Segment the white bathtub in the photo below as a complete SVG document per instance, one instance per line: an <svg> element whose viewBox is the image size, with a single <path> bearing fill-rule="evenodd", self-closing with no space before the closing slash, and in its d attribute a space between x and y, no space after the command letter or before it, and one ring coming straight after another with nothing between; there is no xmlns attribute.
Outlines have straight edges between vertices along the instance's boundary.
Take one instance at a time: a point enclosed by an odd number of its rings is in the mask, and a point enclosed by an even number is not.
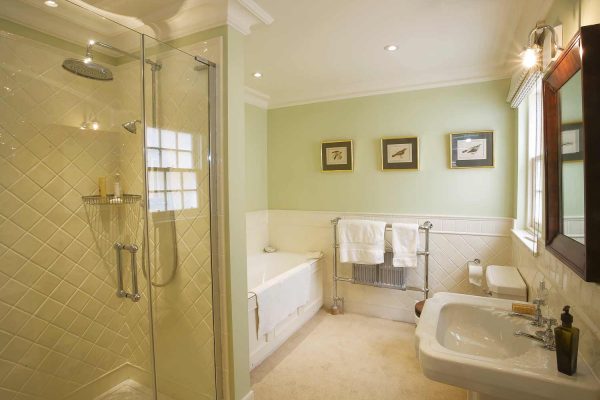
<svg viewBox="0 0 600 400"><path fill-rule="evenodd" d="M276 252L274 253L264 253L248 256L248 306L249 334L250 368L253 369L271 354L307 321L314 316L323 305L323 279L321 262L315 259L309 260L305 255L296 253ZM295 268L308 268L310 272L309 301L277 325L269 332L258 337L258 313L256 297L252 292L257 288L272 279Z"/></svg>

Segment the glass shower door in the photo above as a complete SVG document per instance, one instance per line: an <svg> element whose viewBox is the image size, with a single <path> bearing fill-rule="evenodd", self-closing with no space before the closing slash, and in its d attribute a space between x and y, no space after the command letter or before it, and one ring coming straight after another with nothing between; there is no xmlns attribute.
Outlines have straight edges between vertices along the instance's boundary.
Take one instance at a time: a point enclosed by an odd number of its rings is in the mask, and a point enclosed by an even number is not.
<svg viewBox="0 0 600 400"><path fill-rule="evenodd" d="M126 398L153 399L153 376L148 293L140 271L145 215L141 200L144 195L143 137L139 123L137 133L123 127L125 123L142 119L141 59L141 35L65 1L57 0L57 8L46 7L40 2L11 0L2 2L0 16L0 399L40 399L41 400ZM139 299L117 293L119 285L117 251L121 253L122 291L135 292L133 274L139 272ZM118 173L122 196L112 196ZM101 46L99 41L132 54ZM44 21L44 30L36 30L37 22ZM140 249L134 262L134 245ZM116 242L128 247L115 249Z"/></svg>
<svg viewBox="0 0 600 400"><path fill-rule="evenodd" d="M214 399L217 395L215 356L215 336L213 318L217 310L213 300L210 182L209 153L210 149L209 118L209 68L188 54L145 36L144 40L145 64L144 72L147 188L148 192L148 258L151 282L156 381L158 394L173 399Z"/></svg>

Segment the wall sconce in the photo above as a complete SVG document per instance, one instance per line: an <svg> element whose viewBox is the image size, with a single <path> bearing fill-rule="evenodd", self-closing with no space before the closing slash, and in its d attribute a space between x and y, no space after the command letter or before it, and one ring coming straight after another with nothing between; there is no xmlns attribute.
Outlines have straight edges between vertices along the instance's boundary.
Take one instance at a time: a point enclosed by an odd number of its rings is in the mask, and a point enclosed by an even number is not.
<svg viewBox="0 0 600 400"><path fill-rule="evenodd" d="M528 45L520 55L522 63L525 68L541 67L544 41L548 31L551 35L551 56L554 60L562 49L562 48L558 46L556 31L551 25L540 25L533 28L529 35Z"/></svg>

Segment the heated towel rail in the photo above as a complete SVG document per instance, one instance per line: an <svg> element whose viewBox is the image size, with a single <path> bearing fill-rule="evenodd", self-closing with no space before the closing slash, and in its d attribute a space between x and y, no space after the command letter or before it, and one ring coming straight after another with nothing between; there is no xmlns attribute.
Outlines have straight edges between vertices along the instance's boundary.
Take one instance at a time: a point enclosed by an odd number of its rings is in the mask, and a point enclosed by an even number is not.
<svg viewBox="0 0 600 400"><path fill-rule="evenodd" d="M424 283L423 287L405 286L404 279L398 284L394 271L386 270L378 266L372 266L373 270L370 273L366 272L364 266L356 264L353 265L353 275L351 278L338 275L338 247L339 249L337 225L341 218L336 218L331 221L333 228L334 241L333 252L333 293L332 314L338 314L343 307L344 298L337 295L337 285L338 281L371 286L389 288L399 290L405 290L423 292L425 300L428 298L429 288L429 235L430 231L433 227L432 223L428 221L419 226L419 230L425 232L425 241L423 250L417 251L417 256L424 256ZM391 224L386 224L386 231L391 230Z"/></svg>

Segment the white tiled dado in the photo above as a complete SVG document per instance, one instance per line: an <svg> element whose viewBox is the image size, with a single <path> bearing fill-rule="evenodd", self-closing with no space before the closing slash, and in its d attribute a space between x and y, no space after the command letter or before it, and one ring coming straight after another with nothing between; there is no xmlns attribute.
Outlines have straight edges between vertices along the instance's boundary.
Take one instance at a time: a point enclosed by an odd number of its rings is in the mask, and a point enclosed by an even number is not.
<svg viewBox="0 0 600 400"><path fill-rule="evenodd" d="M325 284L324 291L326 307L331 305L333 229L330 221L335 217L383 220L389 223L396 222L409 222L421 224L429 219L434 226L430 236L430 285L431 293L446 291L473 294L482 294L482 289L468 284L466 261L478 258L485 265L511 265L512 259L510 231L514 220L506 218L476 218L454 217L368 214L364 213L342 213L313 211L269 210L267 211L248 213L247 220L248 243L256 247L247 251L260 251L258 244L264 243L264 235L258 242L256 232L261 232L265 223L268 224L268 243L281 250L300 252L321 250L325 255ZM422 299L422 293L378 288L339 282L338 287L339 295L344 297L346 310L376 316L410 322L413 322L414 302ZM423 287L423 264L420 256L420 267L415 271L408 269L407 284ZM340 264L340 272L347 276L351 275L351 266Z"/></svg>
<svg viewBox="0 0 600 400"><path fill-rule="evenodd" d="M560 321L560 315L564 305L570 305L574 319L573 326L580 328L580 338L579 351L585 360L595 372L600 377L600 307L600 285L596 283L585 282L570 269L545 249L543 243L539 245L539 256L533 256L532 252L518 237L513 235L513 256L515 263L528 285L530 298L535 296L535 290L539 285L540 280L544 280L550 291L548 311L550 315Z"/></svg>

